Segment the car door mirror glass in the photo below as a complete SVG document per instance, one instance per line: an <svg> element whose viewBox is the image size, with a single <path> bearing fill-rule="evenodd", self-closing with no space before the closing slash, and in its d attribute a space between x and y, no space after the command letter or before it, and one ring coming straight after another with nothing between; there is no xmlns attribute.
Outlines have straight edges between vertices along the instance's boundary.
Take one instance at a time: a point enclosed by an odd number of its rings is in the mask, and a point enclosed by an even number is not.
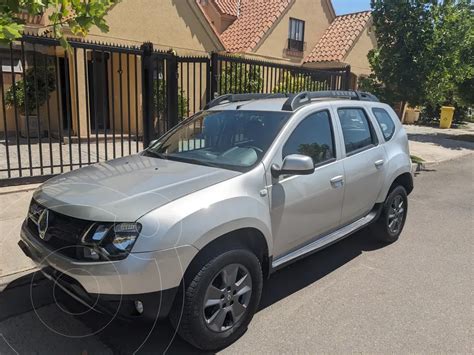
<svg viewBox="0 0 474 355"><path fill-rule="evenodd" d="M275 163L271 168L273 177L277 177L281 175L309 175L313 173L315 169L314 163L312 158L308 156L297 154L291 154L286 157L283 161L282 167L280 169Z"/></svg>

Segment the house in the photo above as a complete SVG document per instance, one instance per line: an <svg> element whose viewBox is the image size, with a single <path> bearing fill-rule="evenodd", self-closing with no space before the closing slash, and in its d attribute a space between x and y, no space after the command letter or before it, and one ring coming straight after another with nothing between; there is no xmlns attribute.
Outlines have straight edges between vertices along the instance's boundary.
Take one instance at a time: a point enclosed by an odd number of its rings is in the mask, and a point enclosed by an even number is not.
<svg viewBox="0 0 474 355"><path fill-rule="evenodd" d="M225 47L226 52L297 65L301 64L336 16L330 0L196 0L208 20L220 37Z"/></svg>
<svg viewBox="0 0 474 355"><path fill-rule="evenodd" d="M376 44L371 28L371 18L369 12L340 16L336 16L330 0L123 0L113 6L106 18L110 29L107 34L93 27L85 40L99 45L79 48L71 53L58 46L25 43L23 47L18 44L13 45L12 50L0 47L0 59L2 63L2 89L4 95L15 81L20 81L35 59L34 53L47 57L47 65L55 67L55 85L47 103L30 115L42 117L36 121L53 134L64 137L70 135L84 137L98 130L104 134L109 130L130 136L139 137L143 131L142 122L138 119L142 111L142 56L121 49L105 50L99 46L109 43L136 48L147 41L152 43L154 49L164 52L171 49L184 60L178 64L179 88L186 105L183 115L189 115L200 109L208 98L205 89L208 79L205 64L192 62L197 56L208 57L209 53L225 53L298 67L330 69L352 67L353 87L357 76L369 73L366 53ZM48 13L41 16L23 16L28 24L26 31L40 35L48 33ZM10 104L0 116L0 131L12 131L15 127L15 113ZM260 72L268 84L266 90L273 90L271 86L286 78L284 72L267 70ZM168 63L163 59L156 62L156 79L164 82ZM163 109L164 96L155 98L157 112ZM0 96L0 106L5 107L5 100ZM123 125L124 116L129 121ZM314 81L316 86L324 83Z"/></svg>
<svg viewBox="0 0 474 355"><path fill-rule="evenodd" d="M376 46L376 39L372 29L372 19L370 11L336 16L331 1L327 0L197 0L208 21L219 35L225 47L226 52L299 65L310 68L331 69L351 66L352 82L351 87L355 88L358 76L371 74L367 56L368 52Z"/></svg>
<svg viewBox="0 0 474 355"><path fill-rule="evenodd" d="M104 41L132 45L139 45L146 41L153 43L155 49L164 50L174 49L180 55L201 55L225 50L220 38L206 19L195 0L124 0L114 5L106 17L110 32L103 33L97 28L93 27L87 37L88 40Z"/></svg>
<svg viewBox="0 0 474 355"><path fill-rule="evenodd" d="M352 87L356 86L357 77L370 75L371 71L367 56L369 51L376 47L376 40L375 35L372 29L372 17L370 11L349 14L336 17L316 44L310 53L305 57L303 66L322 69L350 65L352 76Z"/></svg>

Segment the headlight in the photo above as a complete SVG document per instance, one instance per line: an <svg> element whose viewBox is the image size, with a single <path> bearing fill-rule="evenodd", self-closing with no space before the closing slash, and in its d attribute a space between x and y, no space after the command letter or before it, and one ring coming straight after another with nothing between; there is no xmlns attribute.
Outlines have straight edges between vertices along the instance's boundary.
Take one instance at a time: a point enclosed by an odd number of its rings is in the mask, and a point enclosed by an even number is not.
<svg viewBox="0 0 474 355"><path fill-rule="evenodd" d="M92 260L115 260L124 259L130 252L141 230L141 225L138 223L118 223L114 224L110 223L105 223L103 224L95 224L86 234L82 239L82 243L84 247L84 258Z"/></svg>

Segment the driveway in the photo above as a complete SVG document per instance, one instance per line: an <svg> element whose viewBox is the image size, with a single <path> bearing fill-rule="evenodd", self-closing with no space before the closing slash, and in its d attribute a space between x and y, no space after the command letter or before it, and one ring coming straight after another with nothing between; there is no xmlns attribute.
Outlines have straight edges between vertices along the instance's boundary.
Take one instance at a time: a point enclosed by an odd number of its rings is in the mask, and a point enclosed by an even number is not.
<svg viewBox="0 0 474 355"><path fill-rule="evenodd" d="M347 353L351 352L376 353L472 353L474 335L473 295L474 275L473 271L474 189L474 163L473 154L463 158L439 164L434 171L425 171L415 179L415 190L410 196L410 210L405 229L398 243L387 246L374 242L366 231L362 231L343 241L276 273L265 285L260 308L244 337L222 352L227 353ZM196 351L176 337L166 321L156 325L124 323L91 312L80 314L84 310L71 301L66 302L69 310L65 311L58 291L54 292L49 282L28 275L10 284L0 295L0 354L29 353L131 353L137 350L144 353L191 353Z"/></svg>

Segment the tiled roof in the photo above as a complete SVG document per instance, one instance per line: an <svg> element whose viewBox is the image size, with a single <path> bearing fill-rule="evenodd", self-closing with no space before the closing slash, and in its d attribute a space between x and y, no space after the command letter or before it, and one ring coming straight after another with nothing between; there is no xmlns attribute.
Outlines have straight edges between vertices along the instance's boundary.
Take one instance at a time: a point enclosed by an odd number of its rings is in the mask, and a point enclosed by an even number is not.
<svg viewBox="0 0 474 355"><path fill-rule="evenodd" d="M238 13L238 5L239 0L214 0L214 3L221 13L237 17Z"/></svg>
<svg viewBox="0 0 474 355"><path fill-rule="evenodd" d="M232 52L236 52L249 51L256 47L260 40L279 18L293 0L240 0L240 12L238 17L221 35L221 39L224 44L227 51Z"/></svg>
<svg viewBox="0 0 474 355"><path fill-rule="evenodd" d="M365 11L367 12L362 12L344 15L336 17L312 51L305 60L305 62L317 62L342 61L348 53L366 26L371 17L371 11Z"/></svg>

